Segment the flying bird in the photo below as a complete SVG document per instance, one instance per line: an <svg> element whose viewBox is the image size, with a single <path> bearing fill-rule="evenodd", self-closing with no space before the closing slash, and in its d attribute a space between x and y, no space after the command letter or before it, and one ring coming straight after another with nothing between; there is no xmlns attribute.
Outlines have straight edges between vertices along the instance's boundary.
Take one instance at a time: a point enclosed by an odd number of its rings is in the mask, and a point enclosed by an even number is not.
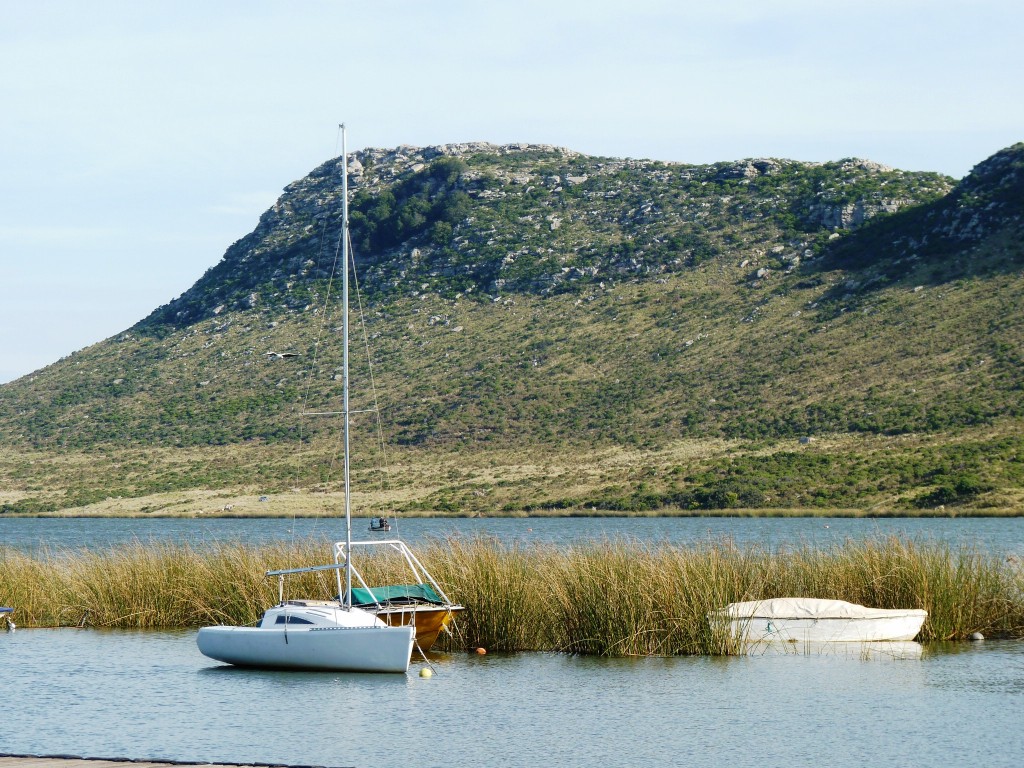
<svg viewBox="0 0 1024 768"><path fill-rule="evenodd" d="M265 352L266 356L279 359L289 358L298 356L298 353L292 352L286 352L282 353L276 352L271 351L266 353Z"/></svg>

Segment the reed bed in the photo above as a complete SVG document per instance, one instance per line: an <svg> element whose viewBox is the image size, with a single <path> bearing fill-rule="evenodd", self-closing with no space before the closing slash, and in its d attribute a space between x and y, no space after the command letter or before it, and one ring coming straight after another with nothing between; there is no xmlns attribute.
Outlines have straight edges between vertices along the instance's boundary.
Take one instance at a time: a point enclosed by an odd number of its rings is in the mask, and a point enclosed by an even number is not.
<svg viewBox="0 0 1024 768"><path fill-rule="evenodd" d="M1013 558L937 543L892 538L854 542L824 550L805 547L776 552L719 541L684 547L610 540L571 547L512 544L483 538L432 541L418 553L452 598L466 606L454 634L440 642L450 650L477 646L499 651L548 651L615 656L737 653L734 641L708 625L707 614L731 602L791 595L839 599L881 608L925 608L929 613L920 640L961 640L978 631L989 637L1024 638L1024 570ZM212 623L255 624L264 609L278 600L278 583L263 574L268 570L325 562L329 543L303 539L293 543L255 546L235 543L198 547L174 544L137 544L101 551L51 551L33 554L0 547L0 604L16 606L18 623L24 627L88 626L130 628L194 627ZM330 598L338 591L331 571L288 578L285 596ZM370 584L408 580L392 559L368 554L356 561Z"/></svg>

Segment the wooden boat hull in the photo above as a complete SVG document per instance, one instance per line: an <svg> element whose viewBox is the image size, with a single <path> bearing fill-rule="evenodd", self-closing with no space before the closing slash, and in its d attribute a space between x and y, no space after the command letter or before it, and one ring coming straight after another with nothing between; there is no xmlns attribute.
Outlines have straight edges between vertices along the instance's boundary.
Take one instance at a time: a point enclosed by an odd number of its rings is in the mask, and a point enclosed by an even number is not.
<svg viewBox="0 0 1024 768"><path fill-rule="evenodd" d="M421 606L383 607L375 614L391 627L415 625L415 643L424 654L431 649L440 633L449 627L456 614L464 610L463 606L447 606L427 605Z"/></svg>
<svg viewBox="0 0 1024 768"><path fill-rule="evenodd" d="M299 628L213 626L200 629L197 638L198 649L208 657L233 665L265 668L406 673L410 662L414 635L411 627L374 626L364 627L325 627Z"/></svg>

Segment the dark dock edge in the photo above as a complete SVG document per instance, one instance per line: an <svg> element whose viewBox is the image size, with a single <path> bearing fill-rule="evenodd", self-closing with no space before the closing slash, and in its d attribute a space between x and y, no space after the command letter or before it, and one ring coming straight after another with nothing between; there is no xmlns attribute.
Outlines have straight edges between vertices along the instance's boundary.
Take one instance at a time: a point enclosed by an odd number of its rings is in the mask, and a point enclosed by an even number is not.
<svg viewBox="0 0 1024 768"><path fill-rule="evenodd" d="M54 768L73 768L72 763L79 762L89 763L88 768L102 768L103 764L114 766L132 765L141 768L149 766L160 768L164 766L202 766L210 768L298 768L339 768L315 765L292 765L280 763L260 762L218 762L160 759L113 757L90 757L68 754L22 754L0 753L0 768L45 768L50 765Z"/></svg>

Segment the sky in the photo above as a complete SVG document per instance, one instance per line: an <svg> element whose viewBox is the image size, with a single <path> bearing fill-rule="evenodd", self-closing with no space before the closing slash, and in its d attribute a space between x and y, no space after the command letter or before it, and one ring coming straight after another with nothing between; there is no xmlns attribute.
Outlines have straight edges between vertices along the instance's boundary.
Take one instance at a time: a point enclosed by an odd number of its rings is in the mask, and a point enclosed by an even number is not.
<svg viewBox="0 0 1024 768"><path fill-rule="evenodd" d="M473 141L546 143L597 155L702 163L766 156L818 162L857 156L908 170L938 171L960 179L989 155L1024 138L1024 44L1024 4L1017 0L558 0L503 2L472 0L120 0L0 0L0 384L31 373L73 352L117 334L185 291L220 259L228 246L252 230L285 187L337 153L337 123L347 123L349 149Z"/></svg>

